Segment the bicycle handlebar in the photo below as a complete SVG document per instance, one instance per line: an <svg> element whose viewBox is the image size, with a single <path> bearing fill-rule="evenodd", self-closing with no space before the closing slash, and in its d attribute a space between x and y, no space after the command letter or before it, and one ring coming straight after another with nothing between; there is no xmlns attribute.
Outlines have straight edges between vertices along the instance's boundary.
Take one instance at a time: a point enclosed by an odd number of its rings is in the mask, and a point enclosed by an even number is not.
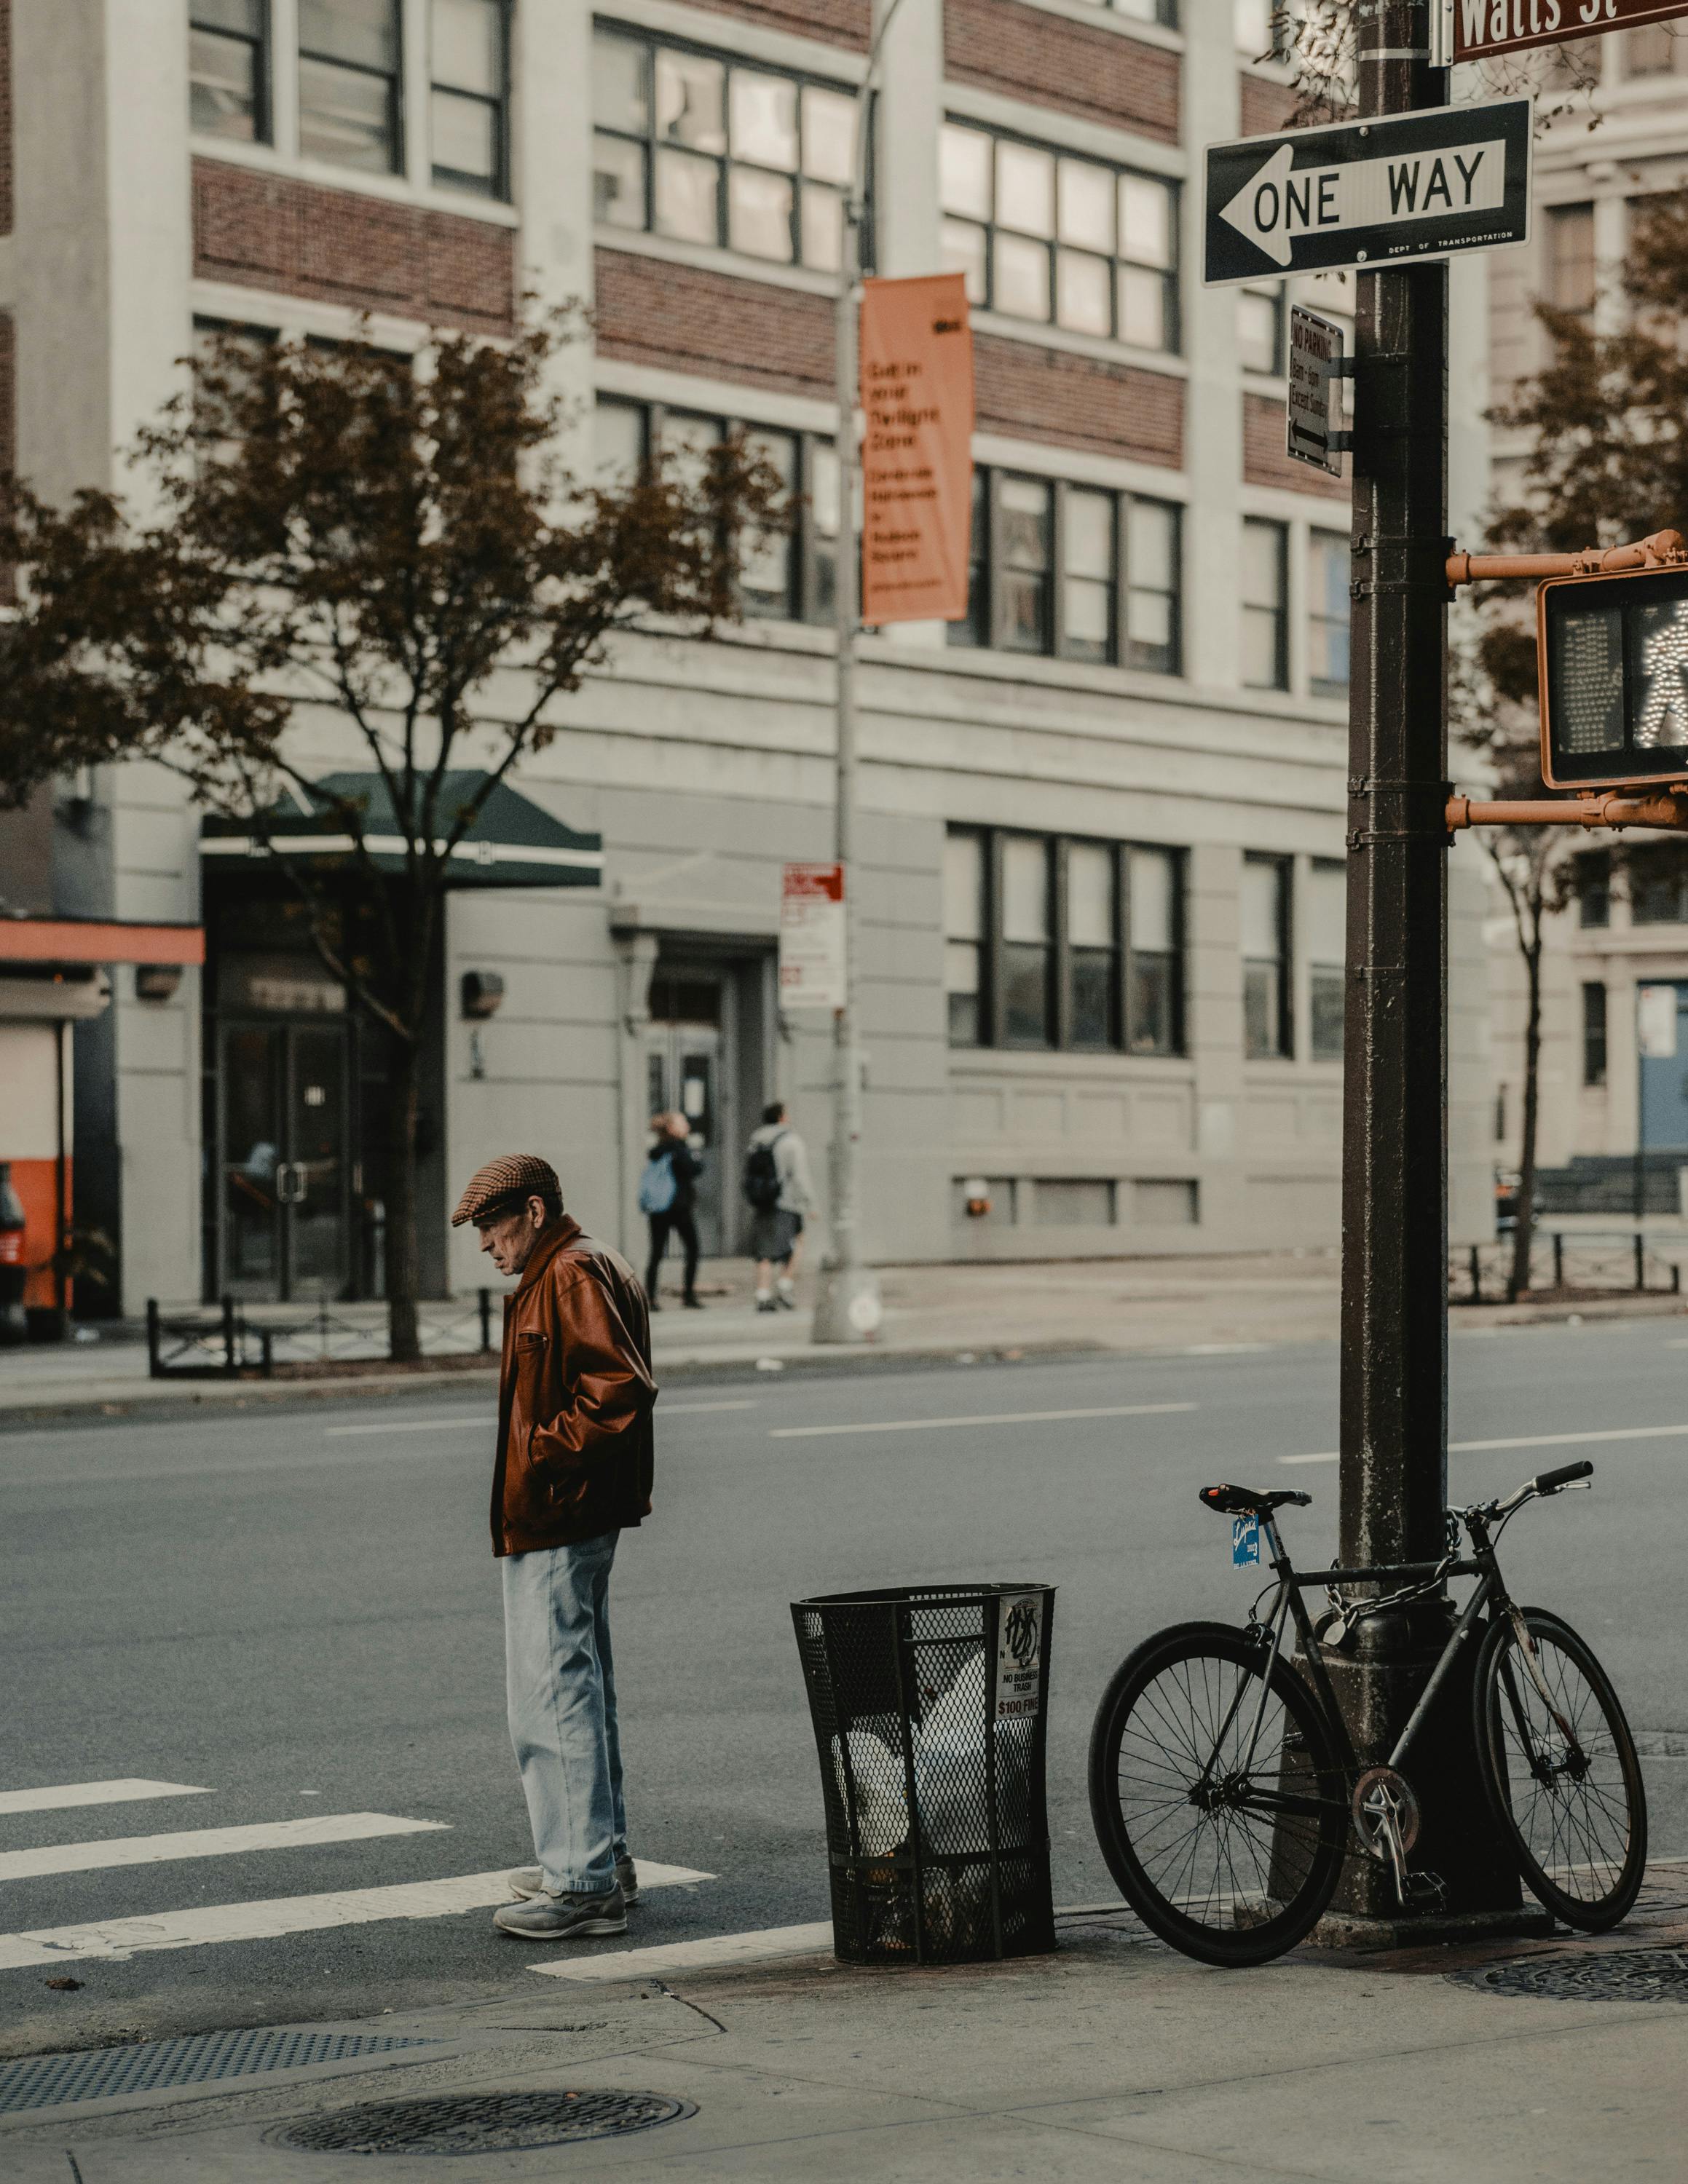
<svg viewBox="0 0 1688 2184"><path fill-rule="evenodd" d="M1590 1479L1595 1468L1591 1461L1584 1459L1546 1471L1523 1483L1511 1496L1476 1505L1455 1513L1467 1517L1475 1514L1490 1519L1509 1516L1530 1498L1551 1496Z"/></svg>
<svg viewBox="0 0 1688 2184"><path fill-rule="evenodd" d="M1573 1483L1591 1477L1595 1467L1590 1460L1581 1460L1556 1468L1538 1475L1531 1483L1535 1494L1544 1496L1557 1493Z"/></svg>

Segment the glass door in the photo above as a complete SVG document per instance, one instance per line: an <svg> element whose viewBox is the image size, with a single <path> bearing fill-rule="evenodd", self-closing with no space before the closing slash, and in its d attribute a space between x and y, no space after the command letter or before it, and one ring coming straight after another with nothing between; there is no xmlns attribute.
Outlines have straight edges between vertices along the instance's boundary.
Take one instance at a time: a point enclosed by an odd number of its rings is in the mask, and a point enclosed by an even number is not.
<svg viewBox="0 0 1688 2184"><path fill-rule="evenodd" d="M347 1139L346 1034L344 1024L288 1026L287 1107L288 1171L282 1195L288 1294L291 1297L335 1298L346 1293L349 1268Z"/></svg>
<svg viewBox="0 0 1688 2184"><path fill-rule="evenodd" d="M222 1094L221 1292L250 1300L333 1299L347 1293L350 1262L348 1135L348 1036L344 1022L230 1022L221 1028L219 1056Z"/></svg>
<svg viewBox="0 0 1688 2184"><path fill-rule="evenodd" d="M283 1294L281 1201L282 1139L279 1093L284 1028L278 1025L224 1025L219 1060L222 1092L221 1184L221 1292L244 1299L277 1299Z"/></svg>
<svg viewBox="0 0 1688 2184"><path fill-rule="evenodd" d="M647 1033L647 1084L651 1112L679 1111L690 1125L691 1147L703 1164L696 1185L696 1215L701 1254L707 1257L722 1256L731 1247L726 1232L731 1219L736 1166L735 1148L726 1141L727 1096L723 1080L722 985L718 980L658 977L651 982L651 1018Z"/></svg>

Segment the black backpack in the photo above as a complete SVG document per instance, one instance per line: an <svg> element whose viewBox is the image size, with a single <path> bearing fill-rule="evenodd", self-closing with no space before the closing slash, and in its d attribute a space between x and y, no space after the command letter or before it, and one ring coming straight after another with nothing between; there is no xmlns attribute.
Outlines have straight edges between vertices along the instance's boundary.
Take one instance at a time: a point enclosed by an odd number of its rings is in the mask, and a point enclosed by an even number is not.
<svg viewBox="0 0 1688 2184"><path fill-rule="evenodd" d="M751 1147L746 1162L743 1184L745 1196L752 1206L759 1212L775 1210L780 1197L781 1184L774 1148L785 1133L782 1131L777 1138Z"/></svg>

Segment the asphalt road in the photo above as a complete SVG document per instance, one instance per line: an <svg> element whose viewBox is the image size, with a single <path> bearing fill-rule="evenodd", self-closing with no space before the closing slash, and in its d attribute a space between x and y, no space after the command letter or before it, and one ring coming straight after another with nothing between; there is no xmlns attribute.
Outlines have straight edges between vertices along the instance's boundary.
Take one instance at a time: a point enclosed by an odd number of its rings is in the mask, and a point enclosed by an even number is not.
<svg viewBox="0 0 1688 2184"><path fill-rule="evenodd" d="M538 1951L494 1935L486 1908L242 1939L6 1967L9 1936L238 1907L216 1924L249 1929L251 1905L488 1873L531 1855L503 1720L500 1607L486 1522L490 1407L444 1384L412 1398L147 1424L126 1419L0 1434L0 2053L239 2023L286 2022L505 1992ZM1220 1477L1312 1489L1288 1532L1299 1563L1334 1553L1337 1484L1333 1448L1337 1354L1327 1346L1236 1354L1068 1360L676 1383L662 1405L657 1516L623 1540L612 1594L635 1854L715 1877L649 1893L634 1938L650 1943L817 1919L826 1914L821 1801L787 1604L805 1594L881 1583L993 1578L1057 1584L1049 1774L1058 1903L1111 1897L1084 1802L1084 1754L1091 1713L1110 1668L1137 1640L1169 1619L1243 1613L1254 1586L1229 1564L1229 1526L1198 1506L1194 1488ZM1647 1752L1656 1855L1688 1854L1688 1629L1680 1603L1688 1554L1688 1346L1673 1322L1514 1330L1454 1340L1453 1442L1562 1436L1557 1444L1455 1453L1451 1491L1471 1500L1582 1452L1597 1459L1596 1490L1529 1508L1507 1535L1504 1563L1519 1596L1559 1608L1606 1659ZM378 1835L93 1866L100 1842L314 1819L344 1832L346 1814L383 1815ZM182 1786L176 1795L19 1812L13 1792L135 1777ZM1562 1436L1629 1434L1584 1449Z"/></svg>

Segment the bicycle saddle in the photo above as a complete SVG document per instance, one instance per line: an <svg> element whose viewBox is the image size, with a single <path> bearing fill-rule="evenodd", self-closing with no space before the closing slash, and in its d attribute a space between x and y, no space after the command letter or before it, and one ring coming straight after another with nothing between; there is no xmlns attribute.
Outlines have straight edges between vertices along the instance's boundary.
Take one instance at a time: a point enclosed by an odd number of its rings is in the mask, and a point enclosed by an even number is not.
<svg viewBox="0 0 1688 2184"><path fill-rule="evenodd" d="M1268 1490L1250 1489L1230 1484L1199 1489L1199 1498L1208 1507L1221 1513L1236 1514L1268 1513L1282 1505L1310 1506L1312 1496L1306 1492L1291 1490Z"/></svg>

